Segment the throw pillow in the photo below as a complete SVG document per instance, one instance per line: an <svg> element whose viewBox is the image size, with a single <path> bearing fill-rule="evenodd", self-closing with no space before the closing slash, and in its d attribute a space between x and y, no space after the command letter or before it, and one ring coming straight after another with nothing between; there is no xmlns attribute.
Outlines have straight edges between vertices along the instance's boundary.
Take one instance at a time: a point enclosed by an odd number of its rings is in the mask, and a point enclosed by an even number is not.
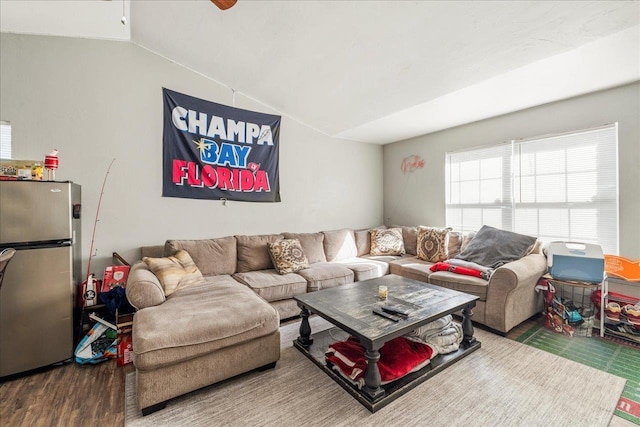
<svg viewBox="0 0 640 427"><path fill-rule="evenodd" d="M284 239L268 244L269 252L276 270L282 275L283 274L292 273L309 267L309 262L298 239Z"/></svg>
<svg viewBox="0 0 640 427"><path fill-rule="evenodd" d="M370 255L375 256L391 255L396 256L405 254L405 250L401 228L391 228L387 229L373 229L370 231L371 235L371 244Z"/></svg>
<svg viewBox="0 0 640 427"><path fill-rule="evenodd" d="M162 285L165 295L168 296L180 289L190 286L204 283L204 278L188 253L184 250L180 250L172 256L164 258L154 258L146 257L142 259L156 276Z"/></svg>
<svg viewBox="0 0 640 427"><path fill-rule="evenodd" d="M452 228L441 228L420 226L418 230L417 247L417 258L430 262L439 262L447 260L447 235Z"/></svg>

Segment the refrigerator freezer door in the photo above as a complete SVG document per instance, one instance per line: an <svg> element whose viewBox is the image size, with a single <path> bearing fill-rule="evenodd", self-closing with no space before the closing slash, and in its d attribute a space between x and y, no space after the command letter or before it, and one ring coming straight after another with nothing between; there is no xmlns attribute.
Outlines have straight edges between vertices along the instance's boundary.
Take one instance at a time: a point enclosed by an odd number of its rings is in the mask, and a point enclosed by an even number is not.
<svg viewBox="0 0 640 427"><path fill-rule="evenodd" d="M71 358L73 354L73 288L71 271L72 267L72 246L65 247L21 250L17 251L7 268L0 292L0 376L5 376L45 366Z"/></svg>
<svg viewBox="0 0 640 427"><path fill-rule="evenodd" d="M68 240L72 238L72 186L78 186L68 182L11 181L0 181L0 205L2 213L2 219L0 223L0 244L57 240Z"/></svg>

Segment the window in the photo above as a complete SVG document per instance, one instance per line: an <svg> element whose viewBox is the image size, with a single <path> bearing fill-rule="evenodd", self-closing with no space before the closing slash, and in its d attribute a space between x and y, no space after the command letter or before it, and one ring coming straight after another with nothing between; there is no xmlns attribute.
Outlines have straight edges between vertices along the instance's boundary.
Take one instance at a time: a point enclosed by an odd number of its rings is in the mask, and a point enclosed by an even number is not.
<svg viewBox="0 0 640 427"><path fill-rule="evenodd" d="M534 235L545 241L563 240L600 244L605 253L618 254L618 187L617 164L617 123L594 129L516 141L489 147L446 154L446 217L448 226L466 231L477 230L484 224L524 234Z"/></svg>
<svg viewBox="0 0 640 427"><path fill-rule="evenodd" d="M9 122L4 121L0 121L0 158L5 159L11 159L12 154L11 149L11 126Z"/></svg>

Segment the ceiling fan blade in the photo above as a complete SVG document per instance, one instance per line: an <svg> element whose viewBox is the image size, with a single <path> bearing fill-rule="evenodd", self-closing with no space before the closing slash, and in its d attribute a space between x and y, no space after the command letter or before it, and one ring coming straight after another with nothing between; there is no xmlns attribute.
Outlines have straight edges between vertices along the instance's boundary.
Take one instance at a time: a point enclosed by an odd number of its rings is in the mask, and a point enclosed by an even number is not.
<svg viewBox="0 0 640 427"><path fill-rule="evenodd" d="M222 10L226 10L230 8L236 4L237 0L211 0L211 2L215 4L218 8Z"/></svg>

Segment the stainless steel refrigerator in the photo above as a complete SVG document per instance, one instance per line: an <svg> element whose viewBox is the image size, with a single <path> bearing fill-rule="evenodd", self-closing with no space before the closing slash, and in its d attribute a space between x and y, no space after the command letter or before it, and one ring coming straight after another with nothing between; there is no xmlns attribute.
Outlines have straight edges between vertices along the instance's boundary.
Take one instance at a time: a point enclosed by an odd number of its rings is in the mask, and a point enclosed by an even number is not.
<svg viewBox="0 0 640 427"><path fill-rule="evenodd" d="M0 290L0 378L60 362L72 358L74 350L73 319L75 290L81 281L81 229L80 224L81 190L80 185L69 182L35 181L0 181L0 250L9 247L16 249L16 253L7 266Z"/></svg>

